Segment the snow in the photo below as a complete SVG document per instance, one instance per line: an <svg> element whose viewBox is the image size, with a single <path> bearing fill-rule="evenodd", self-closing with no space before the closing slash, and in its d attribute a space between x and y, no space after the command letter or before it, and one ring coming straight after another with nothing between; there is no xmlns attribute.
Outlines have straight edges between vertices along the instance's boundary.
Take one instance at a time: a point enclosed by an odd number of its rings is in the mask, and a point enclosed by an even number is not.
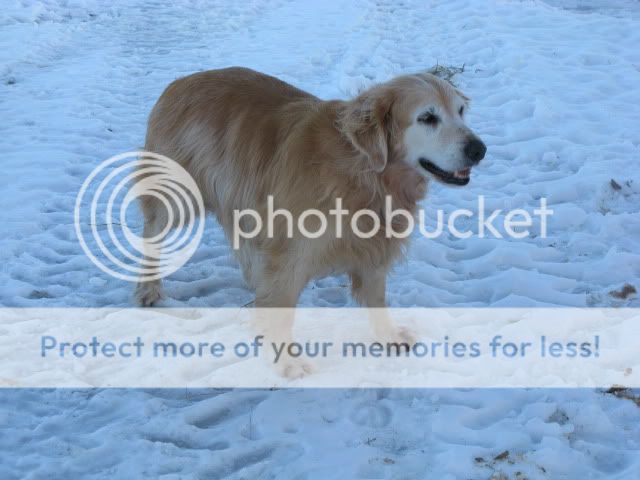
<svg viewBox="0 0 640 480"><path fill-rule="evenodd" d="M412 1L248 1L102 2L75 0L7 0L0 18L0 147L3 153L0 264L0 305L7 307L131 307L131 285L101 273L82 252L73 229L73 205L82 181L101 160L142 146L147 113L165 86L177 77L203 69L240 64L272 74L324 98L345 98L378 81L439 64L465 67L453 80L472 100L468 121L488 145L488 154L464 190L434 185L424 205L427 210L477 209L477 195L485 195L488 209L535 208L544 196L554 210L547 238L415 238L406 261L395 269L388 282L388 299L393 307L445 307L640 306L638 298L618 299L608 294L627 283L640 286L640 176L638 168L640 105L640 5L635 1ZM640 475L638 408L632 401L589 390L251 390L4 390L0 392L0 471L3 478L439 478L443 479L636 478ZM167 307L239 307L252 299L220 229L210 219L204 241L190 262L166 281ZM343 276L317 280L302 293L302 306L352 306Z"/></svg>
<svg viewBox="0 0 640 480"><path fill-rule="evenodd" d="M1 419L13 426L0 441L3 451L3 478L53 478L103 478L245 478L249 479L406 478L464 479L469 478L590 478L627 479L637 478L637 406L632 402L602 395L589 395L581 390L484 390L480 392L452 390L275 390L203 391L199 390L151 390L73 390L21 391L19 411L3 410Z"/></svg>

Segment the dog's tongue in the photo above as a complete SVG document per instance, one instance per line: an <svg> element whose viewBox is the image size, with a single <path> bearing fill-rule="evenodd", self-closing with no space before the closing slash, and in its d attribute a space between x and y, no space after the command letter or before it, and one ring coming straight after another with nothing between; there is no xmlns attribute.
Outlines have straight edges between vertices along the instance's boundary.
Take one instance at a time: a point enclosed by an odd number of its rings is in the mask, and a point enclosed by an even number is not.
<svg viewBox="0 0 640 480"><path fill-rule="evenodd" d="M471 169L469 168L464 168L466 169L459 170L454 172L454 176L457 178L468 178L470 174Z"/></svg>

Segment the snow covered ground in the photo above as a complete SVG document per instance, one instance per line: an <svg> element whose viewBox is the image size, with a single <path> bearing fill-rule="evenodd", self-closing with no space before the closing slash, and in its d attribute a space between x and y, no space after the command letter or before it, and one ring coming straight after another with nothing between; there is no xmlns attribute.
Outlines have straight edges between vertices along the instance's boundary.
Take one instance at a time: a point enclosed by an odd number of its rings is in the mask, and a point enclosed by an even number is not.
<svg viewBox="0 0 640 480"><path fill-rule="evenodd" d="M476 208L477 195L486 195L488 208L534 208L544 196L554 210L548 238L506 239L415 238L406 263L398 266L389 280L388 296L392 306L640 306L638 298L620 299L609 294L627 283L640 287L640 54L640 3L636 1L372 1L229 1L121 2L8 0L0 14L0 134L2 197L0 251L0 305L26 307L131 306L131 285L101 273L83 253L73 232L73 202L83 180L102 159L142 146L147 113L167 83L179 76L204 69L240 64L272 74L325 98L350 96L374 82L436 65L465 66L453 81L473 99L468 121L489 145L488 155L464 190L433 185L426 209ZM0 392L0 475L4 478L265 478L519 479L597 478L631 479L640 477L640 410L633 401L593 391L572 390L325 390L279 391L5 390ZM210 220L203 244L189 263L166 281L167 306L239 306L253 300L219 228ZM303 306L352 306L342 276L315 281L302 295Z"/></svg>

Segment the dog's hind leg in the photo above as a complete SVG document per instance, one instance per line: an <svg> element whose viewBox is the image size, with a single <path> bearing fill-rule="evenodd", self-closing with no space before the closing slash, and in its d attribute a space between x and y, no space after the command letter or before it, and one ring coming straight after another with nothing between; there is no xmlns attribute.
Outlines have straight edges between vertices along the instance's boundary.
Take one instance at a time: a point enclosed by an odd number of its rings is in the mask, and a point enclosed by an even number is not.
<svg viewBox="0 0 640 480"><path fill-rule="evenodd" d="M253 290L257 290L256 273L260 271L260 259L258 254L254 251L252 247L245 244L238 249L235 253L236 258L240 265L244 280L248 287Z"/></svg>
<svg viewBox="0 0 640 480"><path fill-rule="evenodd" d="M144 273L140 274L135 294L136 301L140 306L147 307L152 306L164 297L161 278L155 278L159 273L158 264L162 247L160 235L167 224L168 220L165 206L157 198L150 196L143 196L140 200L140 204L144 219L143 239L144 260L143 265Z"/></svg>

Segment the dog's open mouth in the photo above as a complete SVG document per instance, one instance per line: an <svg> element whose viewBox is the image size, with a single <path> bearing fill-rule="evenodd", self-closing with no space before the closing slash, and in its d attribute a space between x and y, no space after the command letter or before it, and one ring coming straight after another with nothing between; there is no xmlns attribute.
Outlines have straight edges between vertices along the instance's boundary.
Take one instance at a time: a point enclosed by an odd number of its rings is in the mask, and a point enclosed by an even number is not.
<svg viewBox="0 0 640 480"><path fill-rule="evenodd" d="M456 185L465 185L469 184L471 168L467 168L453 172L446 171L440 168L430 161L422 158L418 161L422 167L436 177L436 178L444 183Z"/></svg>

